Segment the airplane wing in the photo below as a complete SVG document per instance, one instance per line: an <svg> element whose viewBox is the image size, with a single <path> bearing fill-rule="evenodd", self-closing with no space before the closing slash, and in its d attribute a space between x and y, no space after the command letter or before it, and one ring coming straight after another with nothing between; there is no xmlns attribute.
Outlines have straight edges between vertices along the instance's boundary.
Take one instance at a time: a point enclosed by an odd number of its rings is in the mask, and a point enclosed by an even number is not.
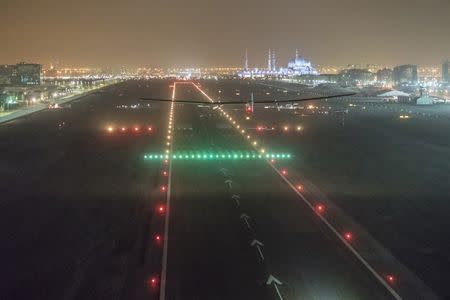
<svg viewBox="0 0 450 300"><path fill-rule="evenodd" d="M224 102L220 101L212 102L193 100L176 100L157 98L152 98L142 97L139 99L145 101L168 102L180 103L191 104L216 105L229 105L246 104L250 103L247 101L226 101ZM351 96L355 95L357 93L347 93L345 94L337 94L321 96L304 98L285 99L279 100L268 100L254 101L254 104L283 103L301 102L304 101L319 100L342 97Z"/></svg>

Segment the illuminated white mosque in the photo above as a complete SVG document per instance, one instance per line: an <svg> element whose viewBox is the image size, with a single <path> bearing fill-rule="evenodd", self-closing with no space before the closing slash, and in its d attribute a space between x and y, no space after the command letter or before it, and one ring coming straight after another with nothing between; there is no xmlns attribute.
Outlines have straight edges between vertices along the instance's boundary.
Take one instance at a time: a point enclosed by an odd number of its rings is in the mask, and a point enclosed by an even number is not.
<svg viewBox="0 0 450 300"><path fill-rule="evenodd" d="M248 56L246 50L245 58L245 62L244 69L237 74L241 77L247 78L254 77L275 76L310 75L318 75L317 70L313 66L311 62L305 58L299 55L299 51L296 49L295 57L288 62L287 68L278 68L277 64L275 51L269 49L267 60L267 68L263 69L256 68L250 69L248 66Z"/></svg>
<svg viewBox="0 0 450 300"><path fill-rule="evenodd" d="M317 75L318 73L312 65L312 63L308 60L299 55L299 51L297 49L295 53L295 58L289 60L287 68L289 71L295 75Z"/></svg>

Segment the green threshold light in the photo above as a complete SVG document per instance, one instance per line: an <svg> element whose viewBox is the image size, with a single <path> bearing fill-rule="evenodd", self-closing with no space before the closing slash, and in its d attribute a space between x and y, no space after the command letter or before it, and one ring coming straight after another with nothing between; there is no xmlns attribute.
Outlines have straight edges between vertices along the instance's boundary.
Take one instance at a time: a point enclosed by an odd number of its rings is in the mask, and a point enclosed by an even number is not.
<svg viewBox="0 0 450 300"><path fill-rule="evenodd" d="M269 159L284 160L291 159L292 155L288 153L277 153L273 152L267 153L262 154L254 151L221 151L217 152L207 151L184 151L180 152L175 152L170 155L166 154L154 153L149 153L144 155L144 160L161 160L171 158L174 160L203 160L201 161L210 160L254 160Z"/></svg>

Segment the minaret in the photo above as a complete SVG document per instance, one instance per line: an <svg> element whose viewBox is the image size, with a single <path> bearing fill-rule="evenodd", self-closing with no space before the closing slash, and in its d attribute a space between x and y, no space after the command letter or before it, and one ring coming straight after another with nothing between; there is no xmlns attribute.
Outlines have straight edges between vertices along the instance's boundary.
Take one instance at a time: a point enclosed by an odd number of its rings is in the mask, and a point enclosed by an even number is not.
<svg viewBox="0 0 450 300"><path fill-rule="evenodd" d="M270 70L276 71L277 64L276 63L276 52L274 51L272 51L271 64L272 69Z"/></svg>
<svg viewBox="0 0 450 300"><path fill-rule="evenodd" d="M267 68L270 72L272 69L272 64L271 66L272 60L271 50L269 47L268 58L268 66Z"/></svg>
<svg viewBox="0 0 450 300"><path fill-rule="evenodd" d="M245 55L245 59L244 70L247 71L248 71L248 52L246 48Z"/></svg>

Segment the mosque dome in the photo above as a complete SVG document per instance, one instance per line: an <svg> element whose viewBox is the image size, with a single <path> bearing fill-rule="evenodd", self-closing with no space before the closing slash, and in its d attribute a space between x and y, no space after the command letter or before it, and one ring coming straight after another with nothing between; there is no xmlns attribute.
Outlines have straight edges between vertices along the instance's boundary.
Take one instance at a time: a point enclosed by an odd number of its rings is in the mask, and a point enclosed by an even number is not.
<svg viewBox="0 0 450 300"><path fill-rule="evenodd" d="M308 74L317 74L317 72L313 67L310 61L300 56L298 50L296 50L296 53L295 58L291 59L288 63L288 69L292 71L295 74L301 75Z"/></svg>

